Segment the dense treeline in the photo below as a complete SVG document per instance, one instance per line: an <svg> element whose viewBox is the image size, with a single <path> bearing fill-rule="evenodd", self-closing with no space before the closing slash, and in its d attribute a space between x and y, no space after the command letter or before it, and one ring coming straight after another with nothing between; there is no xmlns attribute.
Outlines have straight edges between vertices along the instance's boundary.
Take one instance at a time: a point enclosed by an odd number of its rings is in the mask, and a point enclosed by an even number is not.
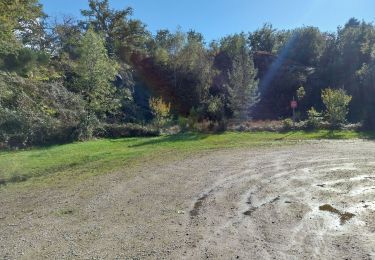
<svg viewBox="0 0 375 260"><path fill-rule="evenodd" d="M38 0L26 0L18 1L0 0L0 144L12 146L32 145L91 138L96 135L155 134L155 130L144 126L151 125L159 127L170 119L192 126L204 121L209 129L223 129L229 119L245 120L250 118L269 119L279 119L291 116L289 101L297 94L297 90L303 85L304 97L300 99L299 116L302 120L309 108L322 109L321 92L328 87L346 90L351 96L349 120L353 122L363 122L366 127L375 127L374 113L375 109L374 83L375 79L375 28L373 24L351 19L335 33L325 33L314 27L304 27L293 30L276 30L268 23L254 32L229 35L217 41L207 43L199 32L192 31L184 32L178 29L174 32L161 29L153 36L140 20L131 19L133 9L114 10L110 8L108 0L90 0L88 10L81 10L82 18L63 17L60 22L52 22L44 13Z"/></svg>

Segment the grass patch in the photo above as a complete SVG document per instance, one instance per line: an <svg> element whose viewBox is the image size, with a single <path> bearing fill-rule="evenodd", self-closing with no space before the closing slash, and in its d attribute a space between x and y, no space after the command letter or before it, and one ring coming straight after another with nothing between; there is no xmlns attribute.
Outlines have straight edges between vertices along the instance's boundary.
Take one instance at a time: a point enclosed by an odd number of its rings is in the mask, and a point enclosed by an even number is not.
<svg viewBox="0 0 375 260"><path fill-rule="evenodd" d="M187 154L206 150L251 147L263 145L278 145L287 143L292 140L325 139L342 139L363 138L370 137L366 134L353 131L333 131L324 130L310 132L298 131L282 133L268 132L249 132L245 133L231 132L213 135L194 133L187 133L169 136L114 139L105 139L62 145L18 151L8 151L0 152L0 186L12 183L29 183L32 178L42 181L53 178L85 178L89 176L106 173L137 163L141 163L145 160L156 159L160 158L164 160L177 155L183 156Z"/></svg>

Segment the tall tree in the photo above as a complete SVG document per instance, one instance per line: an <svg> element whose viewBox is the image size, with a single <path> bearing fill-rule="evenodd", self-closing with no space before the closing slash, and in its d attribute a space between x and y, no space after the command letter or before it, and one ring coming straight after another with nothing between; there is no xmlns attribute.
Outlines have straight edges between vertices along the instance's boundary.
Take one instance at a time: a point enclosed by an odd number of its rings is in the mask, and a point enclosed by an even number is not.
<svg viewBox="0 0 375 260"><path fill-rule="evenodd" d="M315 67L317 65L323 50L325 41L322 34L318 28L312 27L303 27L294 30L288 40L284 48L285 48L287 58L300 63L302 65Z"/></svg>
<svg viewBox="0 0 375 260"><path fill-rule="evenodd" d="M16 49L21 47L19 39L17 39L17 34L21 35L32 28L32 26L37 20L39 18L43 17L42 7L38 0L24 0L20 1L8 0L0 0L0 54L7 54L14 51Z"/></svg>
<svg viewBox="0 0 375 260"><path fill-rule="evenodd" d="M263 27L249 34L249 41L250 47L253 52L259 51L263 51L271 53L274 52L277 39L277 35L276 34L277 30L273 28L271 24L270 24L265 23Z"/></svg>
<svg viewBox="0 0 375 260"><path fill-rule="evenodd" d="M254 67L253 60L248 46L246 40L245 34L241 33L225 37L220 42L219 50L215 56L214 66L219 73L215 76L213 85L210 91L214 96L220 96L224 104L225 113L227 117L233 116L243 119L247 118L249 114L249 108L256 102L256 94L258 85L255 79L257 73Z"/></svg>
<svg viewBox="0 0 375 260"><path fill-rule="evenodd" d="M133 14L133 9L130 7L120 10L115 10L110 8L108 0L89 0L89 9L81 11L82 15L88 18L88 20L82 23L86 29L90 27L96 32L102 34L105 38L105 43L109 56L115 56L123 61L128 62L133 51L144 51L145 45L149 40L150 35L146 30L144 25L141 21L128 18Z"/></svg>
<svg viewBox="0 0 375 260"><path fill-rule="evenodd" d="M81 92L87 103L87 111L89 116L97 115L101 116L112 109L117 105L113 97L115 89L112 83L118 70L118 65L108 57L104 44L104 41L101 36L96 33L91 29L89 29L81 40L80 57L78 61L77 70L79 77L77 80L77 87Z"/></svg>

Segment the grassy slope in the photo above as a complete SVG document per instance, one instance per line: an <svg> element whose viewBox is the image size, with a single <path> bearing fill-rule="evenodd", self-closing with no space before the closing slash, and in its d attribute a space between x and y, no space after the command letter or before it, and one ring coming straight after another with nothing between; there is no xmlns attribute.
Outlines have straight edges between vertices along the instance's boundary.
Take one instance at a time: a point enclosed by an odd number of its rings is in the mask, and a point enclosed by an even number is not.
<svg viewBox="0 0 375 260"><path fill-rule="evenodd" d="M140 163L144 160L148 160L181 156L191 153L212 149L247 147L272 144L276 145L286 143L285 140L324 139L338 139L361 138L362 134L350 131L340 131L336 132L320 131L307 133L298 131L286 133L257 132L253 133L236 133L228 132L223 134L213 135L198 134L192 133L150 138L131 138L111 140L107 139L41 148L37 148L30 150L0 152L0 183L7 183L22 182L28 184L35 182L48 182L57 178L60 179L69 177L73 179L82 178L98 174L106 173L114 170Z"/></svg>

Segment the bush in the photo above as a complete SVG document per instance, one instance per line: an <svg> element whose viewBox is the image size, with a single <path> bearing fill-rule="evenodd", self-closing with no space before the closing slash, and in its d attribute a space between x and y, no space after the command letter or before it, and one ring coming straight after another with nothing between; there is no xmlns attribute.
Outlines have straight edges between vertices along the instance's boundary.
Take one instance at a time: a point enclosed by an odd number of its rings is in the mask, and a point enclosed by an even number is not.
<svg viewBox="0 0 375 260"><path fill-rule="evenodd" d="M314 107L311 107L307 112L308 116L307 123L307 128L312 129L318 129L321 125L323 121L323 118L321 113L317 111L316 111Z"/></svg>
<svg viewBox="0 0 375 260"><path fill-rule="evenodd" d="M155 98L151 97L149 101L149 105L151 109L151 111L154 116L154 123L156 127L161 128L165 126L168 122L170 118L170 103L165 103L162 98Z"/></svg>
<svg viewBox="0 0 375 260"><path fill-rule="evenodd" d="M208 133L217 133L224 132L226 129L226 123L224 120L218 121L213 121L205 119L205 120L200 121L195 123L193 128L191 129L199 132Z"/></svg>
<svg viewBox="0 0 375 260"><path fill-rule="evenodd" d="M346 94L345 90L341 89L336 90L328 88L322 91L321 97L324 104L326 108L325 115L332 128L336 128L338 127L346 122L346 117L349 111L348 106L352 98L352 97Z"/></svg>
<svg viewBox="0 0 375 260"><path fill-rule="evenodd" d="M86 115L82 115L81 119L75 131L75 139L82 141L87 140L88 140L94 137L95 133L95 132L99 132L101 129L102 131L100 122L96 116L92 114L91 115L87 114Z"/></svg>
<svg viewBox="0 0 375 260"><path fill-rule="evenodd" d="M80 96L68 91L62 84L55 82L48 83L22 78L13 74L5 73L0 73L0 147L23 147L33 145L40 145L56 143L60 143L72 141L74 137L73 133L79 124L84 105L83 101Z"/></svg>
<svg viewBox="0 0 375 260"><path fill-rule="evenodd" d="M192 108L191 109L189 113L188 120L188 127L191 129L195 129L196 127L196 123L197 125L200 118L200 111L194 108L194 107Z"/></svg>
<svg viewBox="0 0 375 260"><path fill-rule="evenodd" d="M294 127L294 123L292 119L288 118L287 118L283 120L283 129L286 130L292 130Z"/></svg>
<svg viewBox="0 0 375 260"><path fill-rule="evenodd" d="M129 124L109 124L103 125L103 129L98 129L96 135L100 137L118 138L127 137L143 137L158 136L160 132L156 129L151 127L141 126L142 125L127 123Z"/></svg>
<svg viewBox="0 0 375 260"><path fill-rule="evenodd" d="M189 126L189 122L188 118L179 116L177 121L178 125L182 131L184 131L188 130Z"/></svg>

